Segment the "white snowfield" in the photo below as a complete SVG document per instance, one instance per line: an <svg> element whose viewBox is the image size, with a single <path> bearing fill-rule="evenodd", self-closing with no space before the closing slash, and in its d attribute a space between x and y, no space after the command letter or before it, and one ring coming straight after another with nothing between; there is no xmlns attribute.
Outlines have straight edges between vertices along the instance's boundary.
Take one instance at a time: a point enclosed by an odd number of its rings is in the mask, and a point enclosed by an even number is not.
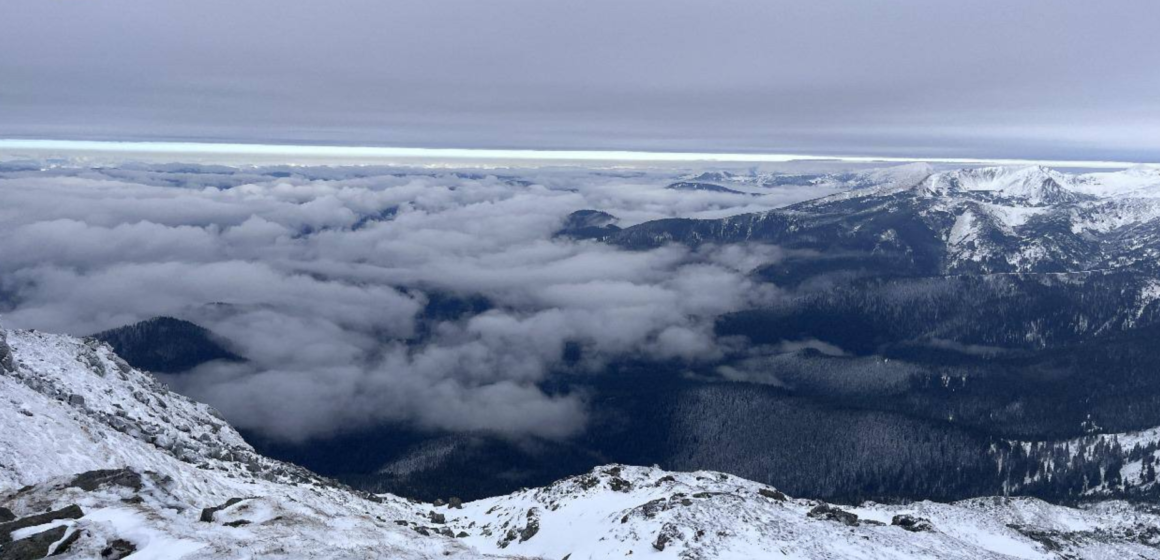
<svg viewBox="0 0 1160 560"><path fill-rule="evenodd" d="M716 558L1160 558L1160 516L1147 507L1109 501L1074 510L1032 499L983 498L950 504L832 506L814 501L789 498L767 486L717 472L669 473L658 468L608 466L540 488L451 507L413 502L392 495L372 496L346 488L296 467L258 456L211 408L167 391L149 374L130 368L104 345L66 336L10 330L0 348L0 505L20 519L77 505L82 514L12 530L0 520L0 559L58 526L43 553L65 550L60 558L117 558L116 546L133 548L129 558L526 558L570 559L643 557L693 560Z"/></svg>
<svg viewBox="0 0 1160 560"><path fill-rule="evenodd" d="M929 167L913 165L879 170L870 187L852 189L805 203L817 207L851 199L879 200L888 205L892 195L908 192L929 203L921 213L935 231L942 231L947 250L946 272L951 274L980 267L987 273L1000 261L1007 264L996 269L1031 272L1044 262L1076 270L1086 266L1095 270L1124 267L1139 262L1151 264L1159 257L1148 242L1160 224L1160 166L1141 165L1121 171L1074 175L1038 166L1014 167L982 167L933 172ZM1084 243L1103 240L1117 247L1094 246L1087 253L1073 254L1074 248L1054 243L1051 229L1063 226ZM1101 251L1116 249L1105 256ZM922 171L930 171L919 179Z"/></svg>

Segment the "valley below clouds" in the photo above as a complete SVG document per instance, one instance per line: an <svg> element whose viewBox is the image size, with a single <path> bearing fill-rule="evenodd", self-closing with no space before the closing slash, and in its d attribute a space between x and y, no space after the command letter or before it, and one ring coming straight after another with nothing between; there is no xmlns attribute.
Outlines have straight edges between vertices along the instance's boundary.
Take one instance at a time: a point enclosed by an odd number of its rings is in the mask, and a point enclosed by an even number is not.
<svg viewBox="0 0 1160 560"><path fill-rule="evenodd" d="M670 170L536 169L490 171L379 167L247 167L127 164L106 167L19 162L0 165L0 311L7 326L86 335L160 316L172 316L207 327L245 360L211 362L166 379L182 392L217 406L233 424L276 439L300 441L384 422L401 422L421 428L562 439L585 430L585 393L547 382L554 371L599 371L608 360L639 359L696 363L719 358L725 349L712 330L715 319L725 313L767 304L779 296L774 285L753 282L749 272L782 257L778 247L756 244L694 249L673 245L637 251L556 235L571 212L588 208L609 212L625 225L666 217L717 217L772 208L834 192L831 186L797 185L746 192L690 192L665 189L677 176Z"/></svg>

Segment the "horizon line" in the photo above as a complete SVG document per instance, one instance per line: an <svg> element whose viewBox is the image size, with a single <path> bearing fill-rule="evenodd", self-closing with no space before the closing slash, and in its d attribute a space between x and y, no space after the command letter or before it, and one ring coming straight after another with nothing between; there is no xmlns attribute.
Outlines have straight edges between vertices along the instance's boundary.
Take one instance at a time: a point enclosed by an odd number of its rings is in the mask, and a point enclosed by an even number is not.
<svg viewBox="0 0 1160 560"><path fill-rule="evenodd" d="M946 164L1042 165L1050 167L1103 168L1127 168L1156 163L1097 160L1055 160L1008 158L986 158L918 157L765 153L665 152L658 151L436 148L316 145L163 141L112 141L92 140L0 139L0 151L15 150L172 154L235 156L276 156L332 158L486 160L593 162L677 163L681 162L732 163L786 163L804 161L835 161L853 163L901 163L920 162Z"/></svg>

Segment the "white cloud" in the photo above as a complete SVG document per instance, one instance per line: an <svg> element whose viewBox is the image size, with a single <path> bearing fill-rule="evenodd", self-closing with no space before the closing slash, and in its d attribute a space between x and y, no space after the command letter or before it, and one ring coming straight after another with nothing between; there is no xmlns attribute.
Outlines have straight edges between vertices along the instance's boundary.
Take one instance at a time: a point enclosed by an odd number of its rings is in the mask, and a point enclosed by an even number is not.
<svg viewBox="0 0 1160 560"><path fill-rule="evenodd" d="M719 314L770 301L775 294L746 275L757 266L780 259L778 248L761 246L689 249L674 246L636 253L593 242L552 238L569 212L585 208L605 209L628 223L662 217L710 215L771 207L808 194L776 191L765 197L734 195L694 196L662 188L674 178L669 171L628 176L564 169L522 173L529 184L488 176L399 172L396 168L297 168L289 177L264 175L261 169L126 166L103 169L58 168L0 175L0 297L8 298L7 325L86 334L159 315L188 318L227 338L249 362L207 364L194 373L171 379L180 389L217 406L236 424L285 439L303 439L381 422L401 421L436 429L489 431L562 438L584 429L584 401L581 394L548 394L540 386L561 363L568 342L583 348L582 370L620 358L711 360L722 354L712 326ZM429 324L423 339L414 338L430 293L485 297L494 307L481 314Z"/></svg>

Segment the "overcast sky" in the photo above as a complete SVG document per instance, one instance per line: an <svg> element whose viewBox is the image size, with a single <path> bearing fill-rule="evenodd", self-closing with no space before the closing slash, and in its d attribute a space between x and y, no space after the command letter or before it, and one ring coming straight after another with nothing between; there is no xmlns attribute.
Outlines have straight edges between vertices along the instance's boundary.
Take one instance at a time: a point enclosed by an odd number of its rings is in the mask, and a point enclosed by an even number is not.
<svg viewBox="0 0 1160 560"><path fill-rule="evenodd" d="M606 149L719 152L763 152L1160 161L1160 4L1153 0L1064 1L778 0L583 0L326 0L150 0L4 0L0 8L0 137L137 140L151 139L479 148Z"/></svg>

